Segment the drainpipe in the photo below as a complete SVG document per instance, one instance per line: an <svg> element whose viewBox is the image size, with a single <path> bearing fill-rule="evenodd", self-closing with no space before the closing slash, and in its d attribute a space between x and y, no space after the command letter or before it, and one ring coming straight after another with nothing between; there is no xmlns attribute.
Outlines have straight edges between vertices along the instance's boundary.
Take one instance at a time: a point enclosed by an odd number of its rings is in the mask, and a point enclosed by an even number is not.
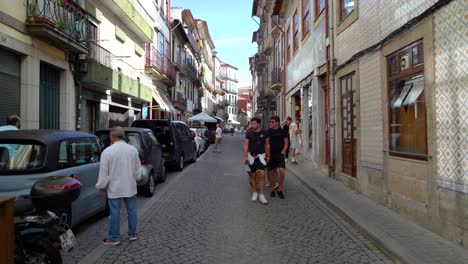
<svg viewBox="0 0 468 264"><path fill-rule="evenodd" d="M333 0L328 0L327 12L328 18L328 31L329 43L329 56L328 60L329 62L329 125L330 153L329 177L334 179L336 177L335 172L335 158L336 154L335 149L335 122L336 118L335 103L335 77L334 38L334 23Z"/></svg>

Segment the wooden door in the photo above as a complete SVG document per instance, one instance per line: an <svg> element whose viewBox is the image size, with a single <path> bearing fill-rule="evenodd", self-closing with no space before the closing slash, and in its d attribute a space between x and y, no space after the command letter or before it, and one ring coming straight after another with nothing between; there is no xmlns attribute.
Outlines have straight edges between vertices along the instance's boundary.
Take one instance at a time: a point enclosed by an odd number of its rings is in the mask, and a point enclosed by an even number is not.
<svg viewBox="0 0 468 264"><path fill-rule="evenodd" d="M342 169L343 173L347 174L353 177L356 177L356 135L355 131L356 117L357 112L356 109L356 105L353 99L355 91L354 84L354 73L353 73L341 78L341 108L342 130Z"/></svg>

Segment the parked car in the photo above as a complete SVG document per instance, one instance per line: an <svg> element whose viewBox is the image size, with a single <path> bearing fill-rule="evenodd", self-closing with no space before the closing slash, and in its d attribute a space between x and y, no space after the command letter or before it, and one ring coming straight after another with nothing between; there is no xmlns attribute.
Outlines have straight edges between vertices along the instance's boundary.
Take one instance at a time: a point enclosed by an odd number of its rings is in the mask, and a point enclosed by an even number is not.
<svg viewBox="0 0 468 264"><path fill-rule="evenodd" d="M78 179L81 184L81 194L69 207L53 210L59 217L66 220L67 224L73 226L106 209L106 197L95 187L98 177L101 146L96 136L86 133L74 131L40 130L18 130L0 132L0 196L14 196L18 199L23 199L29 197L32 184L42 178L50 176L70 176Z"/></svg>
<svg viewBox="0 0 468 264"><path fill-rule="evenodd" d="M195 128L190 128L192 136L195 140L197 149L197 154L198 158L201 154L201 153L205 152L206 148L206 142L204 138L203 137L203 132Z"/></svg>
<svg viewBox="0 0 468 264"><path fill-rule="evenodd" d="M138 150L142 167L142 178L137 184L138 188L138 192L145 196L151 197L154 193L156 182L164 182L166 178L165 163L162 153L161 145L159 143L153 133L150 129L140 128L125 127L123 128L125 135L124 140L129 144L134 146ZM109 129L96 131L96 134L102 142L104 148L110 146Z"/></svg>
<svg viewBox="0 0 468 264"><path fill-rule="evenodd" d="M196 129L200 132L200 136L205 140L205 148L207 148L211 143L211 134L209 128L205 126L195 126L191 127Z"/></svg>
<svg viewBox="0 0 468 264"><path fill-rule="evenodd" d="M181 121L159 120L137 120L132 123L131 127L139 127L151 129L162 146L163 156L167 164L173 166L177 170L183 170L185 162L190 161L195 162L197 159L197 152L195 140L192 136L190 131L187 125Z"/></svg>

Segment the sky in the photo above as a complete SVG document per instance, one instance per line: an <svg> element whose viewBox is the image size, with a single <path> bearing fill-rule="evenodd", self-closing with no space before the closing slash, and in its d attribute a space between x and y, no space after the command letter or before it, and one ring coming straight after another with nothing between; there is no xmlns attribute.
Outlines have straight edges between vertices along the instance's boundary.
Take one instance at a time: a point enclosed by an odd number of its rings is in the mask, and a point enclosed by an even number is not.
<svg viewBox="0 0 468 264"><path fill-rule="evenodd" d="M249 70L249 58L257 52L257 44L251 42L253 32L257 30L259 26L251 17L253 0L172 0L170 4L174 7L182 7L186 9L190 9L192 14L195 19L201 19L207 21L210 34L215 46L215 50L218 52L218 56L221 60L238 68L239 87L251 85L251 74ZM258 23L258 17L255 18Z"/></svg>

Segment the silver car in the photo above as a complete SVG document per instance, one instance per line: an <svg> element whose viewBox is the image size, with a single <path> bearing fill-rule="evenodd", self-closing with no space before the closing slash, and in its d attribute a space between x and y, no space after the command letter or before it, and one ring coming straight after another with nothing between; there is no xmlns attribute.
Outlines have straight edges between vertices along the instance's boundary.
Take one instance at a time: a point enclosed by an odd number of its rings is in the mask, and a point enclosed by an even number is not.
<svg viewBox="0 0 468 264"><path fill-rule="evenodd" d="M64 208L56 212L62 219L66 219L66 223L73 226L106 209L106 196L100 193L95 187L99 172L99 162L101 151L101 146L96 136L87 133L72 131L42 130L18 130L0 132L0 196L14 196L18 199L28 198L31 187L38 179L49 176L71 176L79 180L82 186L79 198L68 208Z"/></svg>

